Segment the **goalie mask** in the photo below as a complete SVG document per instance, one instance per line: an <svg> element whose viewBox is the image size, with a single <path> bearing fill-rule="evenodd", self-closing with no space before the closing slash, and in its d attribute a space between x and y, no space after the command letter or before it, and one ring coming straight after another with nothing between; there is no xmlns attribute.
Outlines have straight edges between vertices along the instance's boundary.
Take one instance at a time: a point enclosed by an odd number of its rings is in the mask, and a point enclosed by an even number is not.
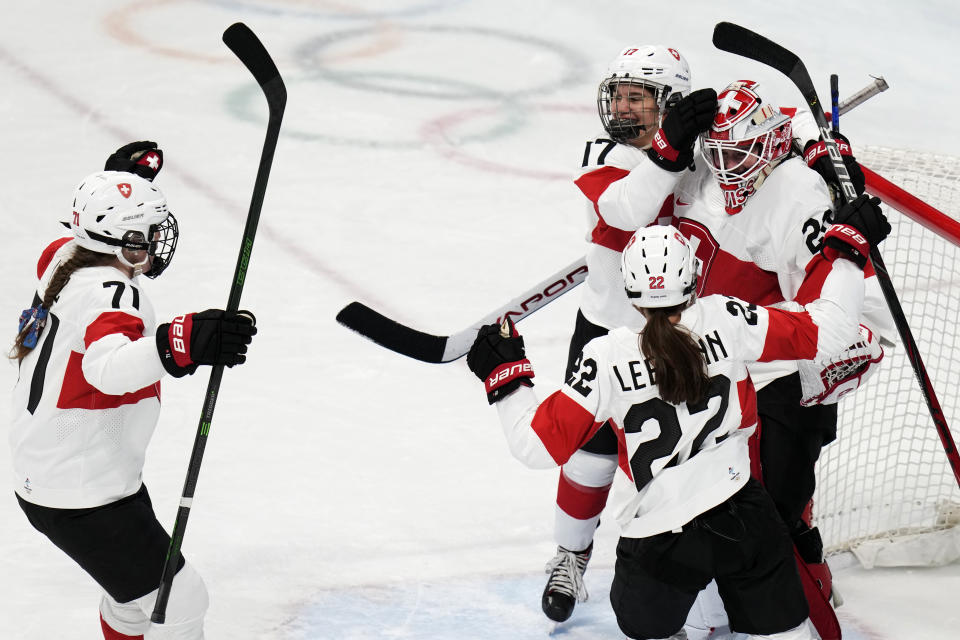
<svg viewBox="0 0 960 640"><path fill-rule="evenodd" d="M150 278L156 278L171 262L178 239L178 226L175 217L168 211L166 199L157 187L140 176L126 172L102 171L88 176L76 189L70 227L78 245L94 252L116 255L121 263Z"/></svg>
<svg viewBox="0 0 960 640"><path fill-rule="evenodd" d="M689 302L695 295L700 265L688 240L673 226L651 226L636 231L622 252L621 267L626 293L634 305L646 308L670 307Z"/></svg>
<svg viewBox="0 0 960 640"><path fill-rule="evenodd" d="M754 81L744 80L732 83L718 95L718 110L711 128L701 135L702 148L701 152L723 192L726 212L732 215L741 211L748 197L758 189L766 177L791 151L792 127L790 118L762 97Z"/></svg>
<svg viewBox="0 0 960 640"><path fill-rule="evenodd" d="M644 45L625 49L610 64L604 77L599 86L597 101L599 115L604 128L614 141L627 143L657 129L666 110L690 92L690 71L687 62L677 50L659 45Z"/></svg>

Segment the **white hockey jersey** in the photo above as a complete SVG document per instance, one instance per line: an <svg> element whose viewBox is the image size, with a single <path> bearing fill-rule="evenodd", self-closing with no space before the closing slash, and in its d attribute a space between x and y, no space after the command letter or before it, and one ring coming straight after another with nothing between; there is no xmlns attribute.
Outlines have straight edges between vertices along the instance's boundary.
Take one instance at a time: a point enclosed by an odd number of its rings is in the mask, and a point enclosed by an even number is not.
<svg viewBox="0 0 960 640"><path fill-rule="evenodd" d="M831 224L831 202L826 183L799 158L784 160L746 202L741 212L731 216L725 211L723 194L703 160L697 157L696 171L683 173L673 193L674 224L691 242L702 265L697 294L701 296L723 293L764 306L792 301L803 305L823 295L826 286L851 297L865 279L866 290L861 319L883 336L892 334L894 327L872 266L869 262L862 274L846 268L837 268L843 261L830 263L819 253L824 234ZM769 366L755 366L750 369L758 385L796 370L795 363L782 362Z"/></svg>
<svg viewBox="0 0 960 640"><path fill-rule="evenodd" d="M104 505L136 492L140 486L145 452L157 422L160 404L160 382L164 372L155 344L155 312L137 281L114 267L90 267L74 272L51 308L44 331L36 347L20 363L19 378L13 391L12 424L10 435L15 492L26 501L52 508L83 508ZM46 250L37 269L42 279L37 293L41 298L55 268L72 254L75 244L61 240Z"/></svg>
<svg viewBox="0 0 960 640"><path fill-rule="evenodd" d="M649 366L639 350L639 335L624 326L588 343L575 371L562 388L538 405L533 389L522 387L496 404L511 453L531 468L547 468L563 464L609 420L619 441L618 468L610 504L625 537L645 537L676 529L733 495L751 477L747 440L757 422L755 390L744 363L760 360L829 358L855 338L857 324L830 301L820 300L811 303L805 312L796 313L764 308L728 296L709 296L683 312L680 321L699 341L711 382L706 399L695 405L673 405L662 400ZM822 333L825 323L844 330Z"/></svg>
<svg viewBox="0 0 960 640"><path fill-rule="evenodd" d="M646 151L602 137L587 142L581 169L575 182L588 200L586 212L588 229L586 259L589 274L584 283L580 309L586 319L596 325L609 329L621 326L642 326L643 319L634 310L624 292L620 268L621 252L635 230L656 222L658 210L663 217L663 223L669 224L672 211L672 199L669 195L676 183L676 177L656 166L646 155Z"/></svg>

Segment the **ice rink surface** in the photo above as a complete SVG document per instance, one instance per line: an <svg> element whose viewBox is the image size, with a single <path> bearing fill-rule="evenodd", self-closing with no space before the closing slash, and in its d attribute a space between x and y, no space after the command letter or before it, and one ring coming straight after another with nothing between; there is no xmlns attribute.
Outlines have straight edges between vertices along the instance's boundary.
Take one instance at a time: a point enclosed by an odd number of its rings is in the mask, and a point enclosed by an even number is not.
<svg viewBox="0 0 960 640"><path fill-rule="evenodd" d="M952 74L960 12L953 2L771 3L503 0L231 0L131 2L92 0L80 3L7 3L0 27L0 155L2 240L0 310L11 343L18 315L31 299L38 253L57 235L75 185L121 144L138 139L157 140L167 162L157 181L181 224L181 243L172 268L145 286L161 321L182 312L225 306L265 129L266 105L248 73L219 40L223 30L237 20L252 26L272 54L288 86L289 103L241 305L256 312L260 331L247 366L225 373L184 547L211 590L206 637L276 640L398 638L543 638L549 628L539 609L543 564L553 555L552 516L557 473L529 471L511 458L479 384L462 362L429 366L380 349L336 325L334 314L354 298L428 332L446 334L463 327L583 254L583 199L571 181L586 139L601 133L595 112L596 85L606 64L625 45L659 42L680 48L692 65L694 85L721 88L734 79L759 78L783 105L801 99L789 82L757 64L712 49L712 25L724 19L755 29L801 55L826 100L829 73L838 73L843 97L883 74L892 88L845 117L841 127L854 143L954 154L960 123L945 108L958 94ZM99 638L96 584L27 524L10 490L0 502L0 639ZM936 569L838 570L837 582L847 601L838 614L852 640L947 640L960 628L960 566ZM164 381L164 412L148 453L145 478L161 521L172 526L207 380L204 372L188 379ZM542 395L558 387L579 294L575 292L521 323ZM592 596L554 636L574 640L618 637L607 598L617 531L605 521L586 580ZM18 370L12 363L0 367L3 389L12 389ZM9 450L3 438L0 468L9 468ZM1 403L0 422L9 422L9 407Z"/></svg>

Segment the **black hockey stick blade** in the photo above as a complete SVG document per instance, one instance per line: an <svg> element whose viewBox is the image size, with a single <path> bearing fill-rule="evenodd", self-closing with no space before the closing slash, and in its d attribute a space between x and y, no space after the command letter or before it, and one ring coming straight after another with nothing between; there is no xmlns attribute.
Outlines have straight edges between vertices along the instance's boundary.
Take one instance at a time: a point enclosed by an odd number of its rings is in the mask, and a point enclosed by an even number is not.
<svg viewBox="0 0 960 640"><path fill-rule="evenodd" d="M444 352L449 336L438 336L422 332L403 325L387 317L362 303L354 301L345 306L336 316L336 320L341 324L380 345L408 357L429 363L444 363Z"/></svg>
<svg viewBox="0 0 960 640"><path fill-rule="evenodd" d="M798 56L776 43L742 26L728 22L720 22L715 27L713 35L713 43L718 49L746 57L772 67L789 77L799 89L808 103L816 98L816 94L809 95L813 88L806 68Z"/></svg>
<svg viewBox="0 0 960 640"><path fill-rule="evenodd" d="M223 42L230 48L241 62L246 66L266 95L271 115L276 111L282 112L285 107L287 95L285 86L278 70L271 57L257 36L243 23L239 22L233 24L224 31L222 38Z"/></svg>
<svg viewBox="0 0 960 640"><path fill-rule="evenodd" d="M537 311L582 283L586 279L588 271L585 258L581 258L573 262L489 313L462 330L447 336L432 335L403 325L359 302L354 301L341 309L336 318L339 323L383 347L405 356L425 362L437 364L454 361L468 353L481 327L494 322L499 323L508 316L516 323Z"/></svg>

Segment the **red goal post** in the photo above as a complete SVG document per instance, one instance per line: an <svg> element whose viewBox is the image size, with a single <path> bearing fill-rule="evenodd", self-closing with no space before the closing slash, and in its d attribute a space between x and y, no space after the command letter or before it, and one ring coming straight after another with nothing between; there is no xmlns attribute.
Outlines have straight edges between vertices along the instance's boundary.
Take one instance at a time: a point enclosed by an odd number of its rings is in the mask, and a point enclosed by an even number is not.
<svg viewBox="0 0 960 640"><path fill-rule="evenodd" d="M838 439L823 450L818 467L818 483L814 506L815 524L820 528L828 556L849 550L866 566L916 566L944 564L960 559L960 490L912 369L901 345L888 349L880 372L853 396L840 401ZM884 259L930 377L942 403L947 425L960 425L960 404L955 388L960 376L960 217L960 158L877 147L866 147L856 152L867 177L868 191L884 200L893 231L882 247Z"/></svg>

